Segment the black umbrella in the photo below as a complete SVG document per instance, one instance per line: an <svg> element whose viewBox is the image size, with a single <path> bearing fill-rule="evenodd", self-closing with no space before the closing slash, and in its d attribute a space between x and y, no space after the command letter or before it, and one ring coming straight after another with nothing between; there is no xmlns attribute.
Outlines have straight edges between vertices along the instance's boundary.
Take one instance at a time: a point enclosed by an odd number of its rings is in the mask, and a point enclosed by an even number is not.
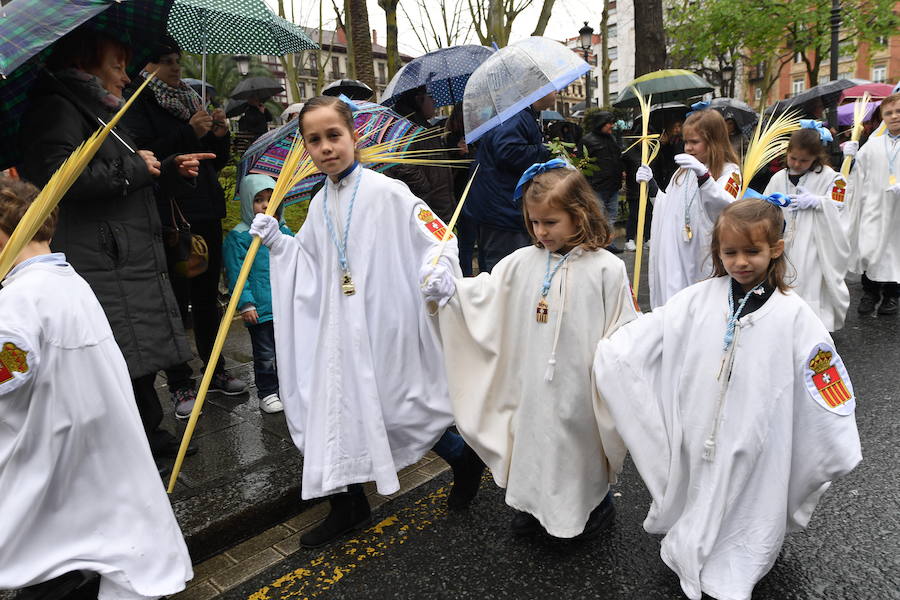
<svg viewBox="0 0 900 600"><path fill-rule="evenodd" d="M329 96L338 96L343 94L352 100L369 100L373 95L373 90L362 81L354 79L341 79L330 83L322 89L322 94Z"/></svg>
<svg viewBox="0 0 900 600"><path fill-rule="evenodd" d="M284 91L284 87L275 80L267 77L249 77L241 81L231 92L230 97L237 100L247 100L254 97L261 101L265 101L271 97Z"/></svg>
<svg viewBox="0 0 900 600"><path fill-rule="evenodd" d="M805 110L811 117L815 117L810 110L805 107L808 103L815 101L820 101L823 107L829 107L836 106L840 99L842 91L858 84L853 81L848 79L840 79L818 85L794 97L779 101L765 112L772 112L776 114L787 111L789 109L796 109Z"/></svg>
<svg viewBox="0 0 900 600"><path fill-rule="evenodd" d="M680 102L665 102L667 103L656 104L650 107L650 126L653 131L658 132L662 132L666 129L668 125L676 121L683 121L687 114L691 109ZM638 114L634 121L634 127L638 127L642 119L642 115Z"/></svg>
<svg viewBox="0 0 900 600"><path fill-rule="evenodd" d="M203 92L203 87L206 87L206 97L211 98L217 95L216 89L210 84L194 78L183 78L182 81L189 85L197 94L202 96Z"/></svg>
<svg viewBox="0 0 900 600"><path fill-rule="evenodd" d="M242 115L248 105L247 100L237 100L231 99L226 102L225 108L226 116L229 118L233 118Z"/></svg>
<svg viewBox="0 0 900 600"><path fill-rule="evenodd" d="M745 136L749 137L760 118L751 106L744 102L733 98L723 98L721 97L710 100L708 108L718 111L726 119L732 119L738 128Z"/></svg>

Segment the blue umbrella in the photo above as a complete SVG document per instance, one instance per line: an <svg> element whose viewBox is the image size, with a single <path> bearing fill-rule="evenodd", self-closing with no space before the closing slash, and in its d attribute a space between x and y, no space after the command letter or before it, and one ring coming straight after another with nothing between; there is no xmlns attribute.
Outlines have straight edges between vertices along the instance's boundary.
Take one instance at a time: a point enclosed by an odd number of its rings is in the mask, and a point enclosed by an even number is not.
<svg viewBox="0 0 900 600"><path fill-rule="evenodd" d="M494 53L493 49L476 45L460 45L437 50L414 59L398 71L382 93L382 104L392 106L404 92L425 86L427 94L432 97L436 107L452 105L462 101L466 84L471 74L490 56Z"/></svg>
<svg viewBox="0 0 900 600"><path fill-rule="evenodd" d="M0 145L0 170L14 165L19 159L17 136L21 119L27 105L28 94L54 42L77 28L83 27L106 34L130 46L134 54L128 72L135 75L147 62L153 43L163 34L173 0L43 0L15 0L2 8L2 26L0 30L0 133L4 142Z"/></svg>

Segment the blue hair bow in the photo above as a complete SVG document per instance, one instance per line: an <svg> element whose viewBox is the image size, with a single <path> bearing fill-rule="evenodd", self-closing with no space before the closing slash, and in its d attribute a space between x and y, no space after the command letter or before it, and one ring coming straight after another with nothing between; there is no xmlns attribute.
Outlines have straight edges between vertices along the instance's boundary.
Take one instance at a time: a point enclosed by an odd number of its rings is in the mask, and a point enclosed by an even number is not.
<svg viewBox="0 0 900 600"><path fill-rule="evenodd" d="M351 112L357 112L362 109L357 105L348 97L342 93L337 97L342 101L350 108Z"/></svg>
<svg viewBox="0 0 900 600"><path fill-rule="evenodd" d="M802 119L799 121L801 129L814 129L819 133L820 139L823 144L834 141L831 132L825 127L821 121L810 119Z"/></svg>
<svg viewBox="0 0 900 600"><path fill-rule="evenodd" d="M699 101L691 105L691 110L685 114L688 116L696 112L709 108L711 102L707 101Z"/></svg>
<svg viewBox="0 0 900 600"><path fill-rule="evenodd" d="M787 208L791 203L791 198L788 196L777 192L767 196L765 196L749 187L744 193L743 198L762 199L780 208Z"/></svg>
<svg viewBox="0 0 900 600"><path fill-rule="evenodd" d="M571 164L564 160L559 158L554 158L547 162L534 164L526 170L520 178L516 186L513 196L513 201L516 202L521 199L523 192L523 187L536 176L551 170L560 168L575 169Z"/></svg>

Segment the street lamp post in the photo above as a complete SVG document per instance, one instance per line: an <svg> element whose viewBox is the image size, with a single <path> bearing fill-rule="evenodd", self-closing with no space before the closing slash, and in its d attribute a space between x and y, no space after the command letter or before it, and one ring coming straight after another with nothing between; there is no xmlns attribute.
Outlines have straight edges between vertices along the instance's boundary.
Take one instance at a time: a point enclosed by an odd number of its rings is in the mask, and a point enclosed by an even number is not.
<svg viewBox="0 0 900 600"><path fill-rule="evenodd" d="M245 76L249 74L250 60L250 56L242 54L240 55L234 55L232 59L236 62L239 73L241 76Z"/></svg>
<svg viewBox="0 0 900 600"><path fill-rule="evenodd" d="M588 22L584 22L584 26L579 31L580 41L581 47L584 52L585 60L590 66L589 56L589 52L592 46L594 29L588 25ZM592 69L586 72L585 95L585 110L591 107L592 103L591 98L591 83Z"/></svg>
<svg viewBox="0 0 900 600"><path fill-rule="evenodd" d="M723 96L732 97L734 92L732 84L734 77L735 71L734 67L730 65L725 65L721 71L722 87L721 91Z"/></svg>

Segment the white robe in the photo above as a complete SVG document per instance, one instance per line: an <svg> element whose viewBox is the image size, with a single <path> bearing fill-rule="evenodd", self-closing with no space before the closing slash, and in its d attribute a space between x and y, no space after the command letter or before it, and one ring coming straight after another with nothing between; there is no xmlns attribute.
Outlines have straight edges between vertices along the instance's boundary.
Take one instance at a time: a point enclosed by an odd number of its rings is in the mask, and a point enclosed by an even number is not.
<svg viewBox="0 0 900 600"><path fill-rule="evenodd" d="M591 365L596 342L636 316L623 262L604 250L586 252L577 247L555 275L548 296L549 322L536 322L536 312L547 263L547 251L533 246L522 248L500 261L489 275L457 280L457 293L439 313L454 413L459 431L489 467L497 484L506 489L506 503L535 516L552 536L568 538L581 534L591 511L601 502L622 466L625 449L607 414L594 416L594 390L591 379ZM555 345L556 361L552 381L544 380ZM562 256L553 254L551 268Z"/></svg>
<svg viewBox="0 0 900 600"><path fill-rule="evenodd" d="M805 528L818 501L832 480L850 471L861 459L852 385L830 337L809 306L795 294L775 291L761 308L739 319L730 353L723 353L731 278L721 277L699 283L674 296L666 305L625 326L598 345L595 363L597 386L653 499L643 527L650 533L666 534L661 543L661 558L679 577L686 596L699 600L702 591L721 600L749 600L755 583L775 564L785 533ZM712 462L703 457L706 443L714 429L721 388L717 375L729 357L734 360L725 387ZM833 367L816 376L809 364L821 352L832 352L824 365ZM825 399L838 391L847 393L832 408ZM830 383L835 386L820 392L816 386Z"/></svg>
<svg viewBox="0 0 900 600"><path fill-rule="evenodd" d="M891 148L890 137L886 135L873 136L860 148L852 174L854 222L855 228L854 234L859 251L851 265L851 269L859 273L866 272L869 279L878 282L900 282L900 203L900 194L887 192L889 175L887 151ZM900 183L900 151L894 162L894 173Z"/></svg>
<svg viewBox="0 0 900 600"><path fill-rule="evenodd" d="M735 199L741 187L741 176L737 165L726 163L719 178L714 181L711 176L698 190L696 174L688 170L679 170L672 178L666 191L658 194L655 201L651 229L651 243L648 275L651 307L655 308L664 304L672 295L685 288L712 275L712 262L710 251L712 229L721 210ZM690 240L686 240L685 227L689 219L692 236Z"/></svg>
<svg viewBox="0 0 900 600"><path fill-rule="evenodd" d="M149 449L135 403L126 365L100 304L86 282L68 265L33 263L8 276L0 293L0 349L0 498L0 589L17 588L42 582L77 569L101 574L100 600L156 597L177 593L193 575L190 558Z"/></svg>
<svg viewBox="0 0 900 600"><path fill-rule="evenodd" d="M797 194L797 187L802 187L812 194L821 197L821 206L815 209L801 210L784 209L786 227L784 235L786 256L791 266L788 275L795 278L790 282L795 291L806 301L830 331L835 331L843 326L850 299L849 291L845 281L850 256L848 200L846 179L829 167L824 167L820 173L809 171L801 177L796 187L789 181L787 170L783 170L774 175L765 189L765 196L776 192L788 195Z"/></svg>
<svg viewBox="0 0 900 600"><path fill-rule="evenodd" d="M435 444L452 421L443 359L435 323L427 316L418 283L419 266L436 253L444 225L400 182L359 166L337 184L329 182L329 204L337 236L342 237L347 211L360 171L362 178L352 215L347 251L355 295L345 296L341 290L342 275L337 250L324 221L323 188L311 202L307 219L295 238L283 235L271 248L270 256L275 336L281 396L293 441L304 456L301 491L304 499L330 495L350 484L374 480L381 495L399 491L398 470L419 460ZM458 259L455 237L445 248L446 260L454 265Z"/></svg>

